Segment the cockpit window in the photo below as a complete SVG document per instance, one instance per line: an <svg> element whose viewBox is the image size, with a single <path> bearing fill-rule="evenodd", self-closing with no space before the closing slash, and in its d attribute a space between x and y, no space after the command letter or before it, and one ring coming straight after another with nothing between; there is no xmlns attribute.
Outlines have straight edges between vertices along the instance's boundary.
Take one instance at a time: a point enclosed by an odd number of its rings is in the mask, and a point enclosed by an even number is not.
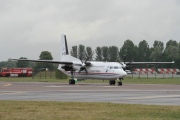
<svg viewBox="0 0 180 120"><path fill-rule="evenodd" d="M119 69L122 69L122 67L119 67Z"/></svg>
<svg viewBox="0 0 180 120"><path fill-rule="evenodd" d="M114 69L122 69L122 67L120 66L114 66Z"/></svg>
<svg viewBox="0 0 180 120"><path fill-rule="evenodd" d="M118 69L119 67L118 66L114 66L114 69Z"/></svg>
<svg viewBox="0 0 180 120"><path fill-rule="evenodd" d="M122 69L122 67L120 66L108 66L109 69Z"/></svg>

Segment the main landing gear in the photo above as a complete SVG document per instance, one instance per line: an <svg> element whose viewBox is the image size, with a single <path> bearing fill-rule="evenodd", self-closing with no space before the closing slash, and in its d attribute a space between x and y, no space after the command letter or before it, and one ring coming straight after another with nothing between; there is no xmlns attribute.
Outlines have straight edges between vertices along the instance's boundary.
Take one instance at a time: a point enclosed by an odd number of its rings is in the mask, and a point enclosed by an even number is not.
<svg viewBox="0 0 180 120"><path fill-rule="evenodd" d="M69 85L75 85L74 75L74 71L71 71L71 79L69 81Z"/></svg>
<svg viewBox="0 0 180 120"><path fill-rule="evenodd" d="M115 85L116 83L116 80L109 80L109 85ZM122 81L121 80L124 78L119 78L120 81L117 83L118 86L122 86Z"/></svg>
<svg viewBox="0 0 180 120"><path fill-rule="evenodd" d="M115 85L116 83L116 81L114 80L109 80L109 85Z"/></svg>
<svg viewBox="0 0 180 120"><path fill-rule="evenodd" d="M70 85L74 85L75 84L75 80L74 79L70 79L69 82Z"/></svg>

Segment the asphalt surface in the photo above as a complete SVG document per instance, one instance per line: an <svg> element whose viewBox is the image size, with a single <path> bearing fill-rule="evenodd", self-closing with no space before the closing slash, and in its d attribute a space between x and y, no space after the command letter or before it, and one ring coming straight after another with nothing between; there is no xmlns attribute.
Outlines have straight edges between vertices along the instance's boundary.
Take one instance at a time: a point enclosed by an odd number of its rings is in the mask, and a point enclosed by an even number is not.
<svg viewBox="0 0 180 120"><path fill-rule="evenodd" d="M118 103L137 104L160 105L180 105L180 85L168 85L140 84L123 84L123 86L109 86L108 84L96 83L98 84L93 83L93 84L88 83L84 84L79 83L75 85L71 85L63 83L56 83L34 82L0 82L0 100L12 100L35 101L59 101L86 102L105 102Z"/></svg>

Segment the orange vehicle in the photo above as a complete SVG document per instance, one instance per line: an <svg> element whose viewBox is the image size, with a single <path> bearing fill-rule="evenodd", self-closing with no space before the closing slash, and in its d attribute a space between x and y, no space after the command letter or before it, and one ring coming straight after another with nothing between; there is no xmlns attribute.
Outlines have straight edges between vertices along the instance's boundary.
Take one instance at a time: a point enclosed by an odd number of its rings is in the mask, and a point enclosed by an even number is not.
<svg viewBox="0 0 180 120"><path fill-rule="evenodd" d="M0 71L0 76L3 77L31 77L32 75L32 68L2 68L1 73Z"/></svg>

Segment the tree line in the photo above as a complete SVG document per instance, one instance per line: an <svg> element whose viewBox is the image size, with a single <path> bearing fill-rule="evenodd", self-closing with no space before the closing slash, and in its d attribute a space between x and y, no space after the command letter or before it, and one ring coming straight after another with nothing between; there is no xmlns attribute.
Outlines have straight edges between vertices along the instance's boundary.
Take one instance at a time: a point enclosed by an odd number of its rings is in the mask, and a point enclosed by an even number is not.
<svg viewBox="0 0 180 120"><path fill-rule="evenodd" d="M121 48L119 48L116 46L105 46L99 47L101 46L96 47L94 51L93 51L91 47L87 46L86 48L84 45L74 46L72 46L71 53L71 55L84 61L85 60L87 60L87 56L89 56L89 61L93 60L98 61L117 62L117 61L126 62L133 62L131 61L140 62L169 62L173 61L176 63L174 64L165 64L155 65L151 65L133 66L136 67L153 67L151 66L158 67L170 68L172 67L176 68L180 68L180 42L178 43L177 41L173 40L169 40L166 44L166 45L161 41L155 40L152 47L149 47L149 45L146 40L144 40L140 41L138 45L135 45L130 39L126 40Z"/></svg>
<svg viewBox="0 0 180 120"><path fill-rule="evenodd" d="M35 69L35 70L48 68L51 69L55 69L53 68L57 67L52 64L37 63L29 62L17 61L13 61L10 59L6 60L8 61L4 61L0 62L0 69L3 68L14 68L16 67L21 68L25 68L30 67ZM50 52L46 51L43 51L40 53L39 60L53 60L53 58ZM18 59L28 59L25 57L21 57Z"/></svg>
<svg viewBox="0 0 180 120"><path fill-rule="evenodd" d="M173 68L180 68L180 42L178 43L177 41L173 40L169 40L166 44L166 45L161 41L155 40L153 45L154 46L150 47L146 40L144 40L140 41L138 45L135 45L130 39L126 40L121 48L119 48L116 46L104 46L100 47L100 46L96 47L95 50L92 50L92 47L89 46L85 47L84 45L72 46L70 53L73 56L82 60L83 61L87 60L90 61L100 61L115 62L119 61L124 62L133 62L131 61L140 62L168 62L175 61L175 64L167 64L155 65L132 66L135 67L156 67ZM57 65L50 64L44 63L35 63L27 62L11 61L11 59L6 60L8 61L4 61L0 62L0 69L6 67L6 68L21 67L31 67L35 69L33 70L39 70L44 68L55 69L57 68ZM42 60L53 60L53 58L50 52L46 51L42 51L40 54L39 59ZM20 59L28 59L25 57L20 57Z"/></svg>

